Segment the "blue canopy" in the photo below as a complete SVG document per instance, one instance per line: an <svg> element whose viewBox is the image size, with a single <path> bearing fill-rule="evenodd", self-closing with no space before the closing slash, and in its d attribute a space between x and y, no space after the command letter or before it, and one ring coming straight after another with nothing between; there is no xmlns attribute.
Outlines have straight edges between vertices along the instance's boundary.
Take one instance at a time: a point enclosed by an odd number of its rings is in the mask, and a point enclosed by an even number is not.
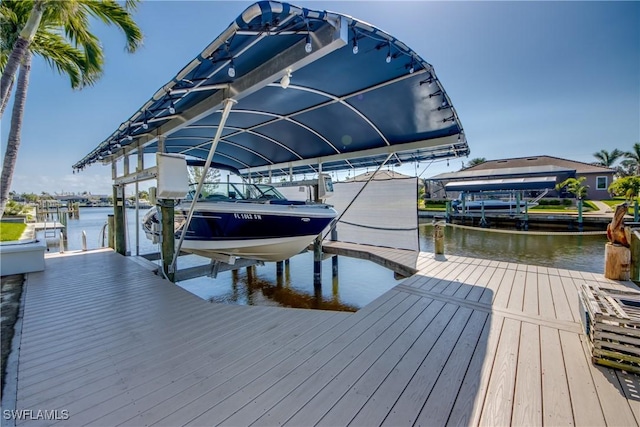
<svg viewBox="0 0 640 427"><path fill-rule="evenodd" d="M78 171L95 162L110 163L130 154L162 152L183 154L190 158L205 159L221 121L223 101L230 98L238 102L231 108L212 162L256 176L317 172L319 164L326 171L379 165L393 152L392 163L469 155L469 150L460 120L432 66L399 40L371 25L342 14L310 10L285 3L266 1L251 5L216 39L106 139L72 167Z"/></svg>

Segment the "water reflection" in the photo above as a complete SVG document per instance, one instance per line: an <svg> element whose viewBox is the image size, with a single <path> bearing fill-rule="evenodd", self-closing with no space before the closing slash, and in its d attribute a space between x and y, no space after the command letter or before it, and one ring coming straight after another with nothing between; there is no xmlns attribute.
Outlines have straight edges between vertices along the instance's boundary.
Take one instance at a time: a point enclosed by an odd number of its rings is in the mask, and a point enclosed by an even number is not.
<svg viewBox="0 0 640 427"><path fill-rule="evenodd" d="M597 272L602 272L604 268L604 246L607 241L605 235L542 235L501 233L482 230L475 230L452 227L445 227L445 254L465 256L551 267ZM420 224L420 250L429 252L433 251L433 226L429 224Z"/></svg>
<svg viewBox="0 0 640 427"><path fill-rule="evenodd" d="M307 252L292 258L289 264L285 263L282 274L277 274L277 265L273 263L242 269L235 272L221 272L216 279L200 278L183 281L179 285L204 299L214 302L248 305L266 305L301 308L348 311L357 311L400 282L394 278L393 272L371 262L352 258L342 257L335 264L337 274L333 274L333 258L322 261L322 288L313 288L313 253Z"/></svg>
<svg viewBox="0 0 640 427"><path fill-rule="evenodd" d="M322 288L316 288L311 292L297 289L291 285L290 265L285 267L285 272L280 275L276 274L275 284L267 278L259 277L257 270L267 267L254 267L231 272L231 284L230 291L209 297L208 300L212 302L253 305L274 305L286 307L356 312L359 307L355 305L343 303L339 297L339 289L337 285L337 280L333 280L331 295L323 295Z"/></svg>

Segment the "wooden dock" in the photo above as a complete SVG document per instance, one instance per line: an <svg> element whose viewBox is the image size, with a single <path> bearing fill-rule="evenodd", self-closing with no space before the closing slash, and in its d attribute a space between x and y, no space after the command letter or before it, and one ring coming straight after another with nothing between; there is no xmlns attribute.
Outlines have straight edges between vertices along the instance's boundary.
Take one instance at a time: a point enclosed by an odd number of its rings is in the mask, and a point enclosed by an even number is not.
<svg viewBox="0 0 640 427"><path fill-rule="evenodd" d="M635 426L640 424L640 377L592 365L579 319L578 285L588 283L624 288L634 285L609 281L597 274L453 256L437 259L425 252L415 256L417 273L354 314L270 307L232 306L207 302L154 275L133 261L109 251L48 258L44 272L29 274L25 291L16 387L13 396L3 396L4 409L33 410L67 411L68 419L16 421L17 425L251 425L430 425L589 425Z"/></svg>

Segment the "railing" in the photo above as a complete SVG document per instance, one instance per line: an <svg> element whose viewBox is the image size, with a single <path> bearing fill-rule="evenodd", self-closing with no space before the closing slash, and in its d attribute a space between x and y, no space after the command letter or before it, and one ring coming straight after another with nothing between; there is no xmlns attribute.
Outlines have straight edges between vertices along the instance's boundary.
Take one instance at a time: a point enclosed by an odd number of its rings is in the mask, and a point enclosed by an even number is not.
<svg viewBox="0 0 640 427"><path fill-rule="evenodd" d="M543 192L530 202L531 203L537 203L544 197L549 193L549 189L545 189Z"/></svg>

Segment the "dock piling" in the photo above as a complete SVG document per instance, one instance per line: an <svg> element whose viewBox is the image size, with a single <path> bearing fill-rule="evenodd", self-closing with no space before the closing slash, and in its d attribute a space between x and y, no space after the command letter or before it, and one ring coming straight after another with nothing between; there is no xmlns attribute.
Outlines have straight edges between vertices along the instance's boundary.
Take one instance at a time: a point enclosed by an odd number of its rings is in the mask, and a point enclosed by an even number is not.
<svg viewBox="0 0 640 427"><path fill-rule="evenodd" d="M434 253L437 255L444 255L444 228L446 224L441 221L434 222L434 230L433 234L434 242Z"/></svg>
<svg viewBox="0 0 640 427"><path fill-rule="evenodd" d="M115 250L115 246L114 219L114 215L112 214L108 214L107 221L107 231L108 237L107 241L108 243L108 247Z"/></svg>
<svg viewBox="0 0 640 427"><path fill-rule="evenodd" d="M174 200L168 199L161 199L159 201L161 221L161 248L163 264L163 270L165 275L170 281L174 282L174 272L172 268L175 248L174 221Z"/></svg>
<svg viewBox="0 0 640 427"><path fill-rule="evenodd" d="M122 255L126 255L126 237L125 233L126 229L124 208L125 210L124 186L120 185L113 185L114 213L113 223L114 227L114 238L115 250Z"/></svg>
<svg viewBox="0 0 640 427"><path fill-rule="evenodd" d="M314 288L321 288L321 273L322 251L322 238L320 234L314 241L313 247L314 249L314 274L313 278Z"/></svg>

